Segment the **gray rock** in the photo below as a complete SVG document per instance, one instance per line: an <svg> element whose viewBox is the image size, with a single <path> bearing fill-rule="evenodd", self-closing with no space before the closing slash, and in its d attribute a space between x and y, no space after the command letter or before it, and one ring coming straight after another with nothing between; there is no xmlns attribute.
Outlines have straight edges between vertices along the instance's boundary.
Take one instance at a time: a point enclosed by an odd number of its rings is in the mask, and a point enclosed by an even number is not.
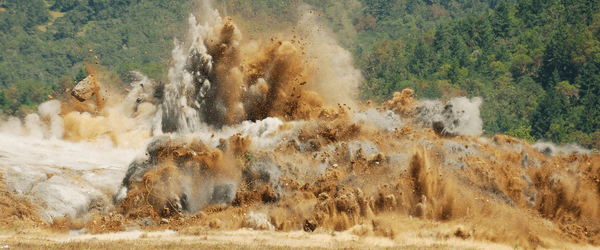
<svg viewBox="0 0 600 250"><path fill-rule="evenodd" d="M60 176L54 176L49 179L35 186L31 191L31 195L35 201L41 201L43 210L41 214L47 216L46 219L50 222L55 218L62 217L66 215L72 218L88 211L88 205L92 200L101 199L103 195L100 191L95 189L89 184L80 182L71 178Z"/></svg>
<svg viewBox="0 0 600 250"><path fill-rule="evenodd" d="M21 195L28 194L36 184L47 180L47 174L35 169L25 166L10 166L3 169L4 180L11 192Z"/></svg>

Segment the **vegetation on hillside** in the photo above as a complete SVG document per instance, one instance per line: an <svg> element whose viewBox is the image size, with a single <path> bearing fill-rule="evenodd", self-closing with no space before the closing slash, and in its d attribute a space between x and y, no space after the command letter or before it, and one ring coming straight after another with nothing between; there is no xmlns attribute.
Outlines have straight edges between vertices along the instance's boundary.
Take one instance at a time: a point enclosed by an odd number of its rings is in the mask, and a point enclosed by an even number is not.
<svg viewBox="0 0 600 250"><path fill-rule="evenodd" d="M338 39L341 45L354 53L356 66L360 68L365 78L360 98L380 102L390 98L393 92L413 88L418 98L436 98L445 100L458 96L481 96L484 100L481 110L485 134L503 133L531 141L548 140L558 143L577 143L593 148L600 148L600 4L591 0L343 0L336 1L298 0L277 1L273 0L216 0L214 4L221 12L244 20L244 25L260 33L294 24L301 18L300 11L308 6L319 13L320 19ZM61 88L72 85L76 78L85 77L84 63L97 62L121 79L127 79L130 70L138 70L158 80L164 79L175 37L179 37L194 4L187 0L166 1L152 0L0 0L0 43L4 48L0 52L0 108L6 113L14 115L24 114Z"/></svg>
<svg viewBox="0 0 600 250"><path fill-rule="evenodd" d="M0 108L6 113L14 115L22 115L35 109L36 105L48 99L48 95L58 95L59 86L63 86L62 91L73 84L75 77L81 74L86 63L98 63L123 79L129 76L130 70L137 70L159 79L165 75L173 44L173 39L179 32L188 16L192 5L191 1L183 0L166 1L152 0L66 0L47 1L38 0L0 0L0 43L3 47L0 51Z"/></svg>
<svg viewBox="0 0 600 250"><path fill-rule="evenodd" d="M395 91L408 87L414 88L419 97L446 99L461 95L482 97L485 101L481 109L486 134L504 133L526 139L544 139L559 143L569 143L576 142L588 147L598 148L600 144L599 88L600 44L599 40L600 6L596 1L568 1L564 0L548 1L512 1L502 0L497 3L492 11L487 10L477 13L469 13L463 17L439 23L434 30L419 30L407 36L396 39L383 39L374 44L372 50L356 54L366 79L363 89L363 97L378 100L386 100Z"/></svg>

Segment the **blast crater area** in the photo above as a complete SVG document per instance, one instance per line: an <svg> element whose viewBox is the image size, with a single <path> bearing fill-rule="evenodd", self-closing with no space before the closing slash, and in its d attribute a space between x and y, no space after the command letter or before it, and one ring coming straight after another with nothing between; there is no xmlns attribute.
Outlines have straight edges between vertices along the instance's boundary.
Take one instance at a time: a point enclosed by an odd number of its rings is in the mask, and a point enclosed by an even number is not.
<svg viewBox="0 0 600 250"><path fill-rule="evenodd" d="M90 247L161 248L222 245L226 247L372 248L511 249L591 249L600 246L600 155L575 145L559 146L548 143L533 144L502 134L484 138L479 109L484 99L461 97L445 101L416 99L411 88L395 93L392 99L378 105L360 102L357 96L362 74L352 66L352 56L319 26L317 13L307 12L299 19L295 34L281 33L260 41L243 37L233 17L222 18L217 10L208 9L188 17L186 38L175 41L167 82L154 80L138 72L132 72L136 79L125 93L108 88L102 70L89 64L89 74L66 99L48 101L22 120L12 117L0 124L0 158L1 188L0 245L21 246Z"/></svg>

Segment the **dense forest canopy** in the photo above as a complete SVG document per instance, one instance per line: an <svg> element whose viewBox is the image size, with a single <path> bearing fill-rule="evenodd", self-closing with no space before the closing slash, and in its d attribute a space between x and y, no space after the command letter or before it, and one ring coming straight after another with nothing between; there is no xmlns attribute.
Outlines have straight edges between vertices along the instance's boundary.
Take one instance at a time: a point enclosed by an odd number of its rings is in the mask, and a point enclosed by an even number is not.
<svg viewBox="0 0 600 250"><path fill-rule="evenodd" d="M361 88L360 99L379 102L389 99L394 92L407 88L413 88L418 98L447 99L459 96L481 96L484 100L481 110L486 135L503 133L530 141L549 140L558 143L578 143L591 148L600 148L600 2L589 0L368 0L285 0L216 0L213 5L223 13L244 20L245 30L264 32L288 25L293 26L300 17L300 11L308 6L320 14L321 20L338 39L339 43L354 54L356 67L361 70L365 80ZM164 80L174 44L173 39L180 36L190 11L194 9L196 2L187 0L162 1L158 0L0 0L0 83L0 108L6 114L22 116L44 101L86 76L85 63L97 63L116 78L126 82L130 71L138 70L157 80Z"/></svg>
<svg viewBox="0 0 600 250"><path fill-rule="evenodd" d="M128 78L130 70L137 70L151 76L161 77L165 74L173 45L173 39L178 33L188 16L192 2L185 0L174 1L144 0L63 0L52 1L31 0L0 0L0 43L4 47L0 52L0 107L5 113L22 115L35 109L36 105L46 100L60 88L63 90L73 85L74 80L85 77L84 64L97 62L121 78Z"/></svg>

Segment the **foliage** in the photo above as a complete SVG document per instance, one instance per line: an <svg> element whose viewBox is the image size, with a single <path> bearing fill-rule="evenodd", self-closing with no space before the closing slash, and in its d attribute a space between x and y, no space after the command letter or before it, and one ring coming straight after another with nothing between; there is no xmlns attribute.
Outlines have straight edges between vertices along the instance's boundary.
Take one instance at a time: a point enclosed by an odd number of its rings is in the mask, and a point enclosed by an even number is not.
<svg viewBox="0 0 600 250"><path fill-rule="evenodd" d="M531 126L521 126L521 127L513 129L510 130L506 132L506 136L507 135L524 140L531 144L533 144L536 140L535 138L530 135L531 130Z"/></svg>
<svg viewBox="0 0 600 250"><path fill-rule="evenodd" d="M381 102L391 98L394 92L407 88L414 88L417 98L448 99L459 96L480 96L485 100L480 110L486 134L504 133L529 141L544 139L559 143L577 142L585 146L598 148L600 144L600 35L600 6L595 0L522 0L518 1L502 0L304 0L286 1L264 0L217 0L213 3L221 12L241 20L242 30L251 30L249 37L290 28L303 18L302 11L311 11L338 39L339 43L354 54L355 64L362 72L365 80L361 88L360 98ZM195 3L187 0L162 1L154 0L55 0L48 6L43 0L0 0L0 43L4 47L0 52L0 107L5 113L14 114L35 110L35 106L60 89L65 89L86 76L83 65L96 62L125 81L131 70L138 70L158 80L165 80L174 38L182 36L183 25Z"/></svg>
<svg viewBox="0 0 600 250"><path fill-rule="evenodd" d="M180 35L181 23L185 23L191 5L190 1L182 0L165 2L156 0L93 0L89 1L57 0L51 7L41 0L2 0L0 4L2 11L0 18L0 44L4 45L0 53L0 106L5 113L16 115L24 106L34 110L36 105L48 99L47 95L53 94L60 82L61 77L66 76L79 81L83 73L88 74L82 68L87 63L98 63L105 66L107 70L117 72L121 78L127 78L130 70L139 70L157 79L165 78L170 52L173 48L173 35ZM34 84L42 97L26 97L19 94ZM4 93L9 97L8 101L2 100Z"/></svg>
<svg viewBox="0 0 600 250"><path fill-rule="evenodd" d="M392 34L382 29L358 33L359 41L363 34L375 37L387 37L377 33L389 34L386 39L377 39L369 49L363 47L355 49L358 64L365 76L365 83L362 89L362 98L380 101L389 99L395 91L410 87L421 97L448 99L459 95L480 96L485 100L480 110L486 134L505 133L529 141L545 139L558 143L568 143L577 142L589 147L598 147L596 140L600 130L600 43L599 39L600 11L598 4L591 1L542 1L534 0L514 1L503 0L495 2L487 2L489 9L460 16L455 15L452 9L440 3L441 7L447 10L451 19L436 20L434 27L419 25L409 28L410 32ZM433 1L406 1L408 5L415 4L404 17L389 15L382 11L370 11L380 27L386 23L412 24L416 13L421 13L420 17L424 17L424 6L434 7ZM389 44L402 44L402 54L395 48ZM377 4L366 8L377 8Z"/></svg>

